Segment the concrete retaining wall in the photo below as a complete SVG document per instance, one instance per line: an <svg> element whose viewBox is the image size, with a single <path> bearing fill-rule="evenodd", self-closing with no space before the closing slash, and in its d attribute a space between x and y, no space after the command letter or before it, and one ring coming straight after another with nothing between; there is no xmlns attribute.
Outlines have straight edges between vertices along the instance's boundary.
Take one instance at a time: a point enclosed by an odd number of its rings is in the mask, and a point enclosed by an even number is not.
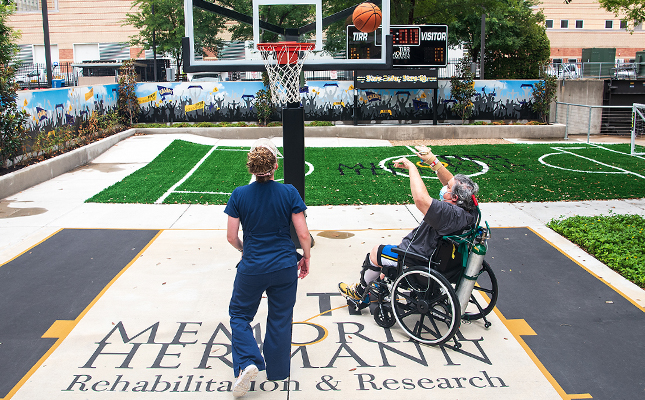
<svg viewBox="0 0 645 400"><path fill-rule="evenodd" d="M565 133L565 126L560 124L548 125L437 125L397 125L374 124L361 126L341 125L317 127L305 127L305 137L337 137L394 140L433 139L475 139L508 138L545 139L555 138L562 139ZM246 127L238 128L137 128L137 133L154 134L192 134L215 138L230 139L238 138L243 139L253 139L263 137L277 137L282 136L282 127Z"/></svg>
<svg viewBox="0 0 645 400"><path fill-rule="evenodd" d="M134 128L129 130L119 133L61 155L21 169L15 172L0 176L0 199L5 198L21 191L65 173L88 163L120 141L135 134Z"/></svg>
<svg viewBox="0 0 645 400"><path fill-rule="evenodd" d="M64 154L0 177L0 200L86 164L90 162L118 142L131 136L136 133L153 134L191 134L224 139L253 139L263 137L282 137L282 127L246 127L242 128L144 128L130 129ZM565 125L505 125L501 126L417 125L370 125L364 126L339 125L326 127L306 127L305 137L339 137L393 140L434 139L463 139L518 138L537 139L564 138Z"/></svg>

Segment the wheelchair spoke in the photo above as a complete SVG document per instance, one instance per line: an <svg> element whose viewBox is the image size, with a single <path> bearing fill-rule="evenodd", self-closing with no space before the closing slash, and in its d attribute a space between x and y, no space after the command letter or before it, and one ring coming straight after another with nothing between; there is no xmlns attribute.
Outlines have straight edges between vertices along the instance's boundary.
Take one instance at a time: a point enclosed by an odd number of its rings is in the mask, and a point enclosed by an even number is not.
<svg viewBox="0 0 645 400"><path fill-rule="evenodd" d="M489 289L478 286L474 286L476 287L474 289L480 292L483 292L488 294L492 294L494 291L493 289Z"/></svg>
<svg viewBox="0 0 645 400"><path fill-rule="evenodd" d="M424 327L423 320L424 320L424 316L425 315L421 314L418 321L415 326L414 332L417 337L421 337L422 329L420 328Z"/></svg>

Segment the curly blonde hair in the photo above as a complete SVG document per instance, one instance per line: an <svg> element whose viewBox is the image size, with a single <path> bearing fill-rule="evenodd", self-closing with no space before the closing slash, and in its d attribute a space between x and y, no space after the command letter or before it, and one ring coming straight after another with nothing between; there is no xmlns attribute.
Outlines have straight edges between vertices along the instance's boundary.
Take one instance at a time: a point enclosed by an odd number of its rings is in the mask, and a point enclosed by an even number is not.
<svg viewBox="0 0 645 400"><path fill-rule="evenodd" d="M247 161L246 165L250 173L256 176L256 181L260 183L268 181L272 176L277 159L271 151L265 147L257 147L247 154Z"/></svg>

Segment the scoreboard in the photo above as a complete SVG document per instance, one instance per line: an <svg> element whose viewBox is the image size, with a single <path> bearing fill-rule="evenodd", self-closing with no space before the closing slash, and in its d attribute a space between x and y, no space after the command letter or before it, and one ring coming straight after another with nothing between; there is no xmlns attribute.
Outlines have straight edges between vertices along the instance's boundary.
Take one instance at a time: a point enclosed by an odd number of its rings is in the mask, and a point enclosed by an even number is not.
<svg viewBox="0 0 645 400"><path fill-rule="evenodd" d="M448 27L444 25L392 25L389 30L393 40L393 66L406 68L415 67L443 67L447 66L448 34ZM347 59L363 59L380 58L382 49L380 27L377 31L370 33L361 32L353 25L348 25L347 30Z"/></svg>

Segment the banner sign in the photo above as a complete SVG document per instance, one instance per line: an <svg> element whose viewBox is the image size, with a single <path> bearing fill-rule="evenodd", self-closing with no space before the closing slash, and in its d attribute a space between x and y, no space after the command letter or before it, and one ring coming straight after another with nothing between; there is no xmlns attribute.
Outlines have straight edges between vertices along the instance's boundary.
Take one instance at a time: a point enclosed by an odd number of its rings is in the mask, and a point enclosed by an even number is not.
<svg viewBox="0 0 645 400"><path fill-rule="evenodd" d="M401 69L397 70L385 70L363 71L356 71L355 87L361 89L367 88L374 89L438 89L438 83L437 79L438 75L437 69L408 69L404 70Z"/></svg>

